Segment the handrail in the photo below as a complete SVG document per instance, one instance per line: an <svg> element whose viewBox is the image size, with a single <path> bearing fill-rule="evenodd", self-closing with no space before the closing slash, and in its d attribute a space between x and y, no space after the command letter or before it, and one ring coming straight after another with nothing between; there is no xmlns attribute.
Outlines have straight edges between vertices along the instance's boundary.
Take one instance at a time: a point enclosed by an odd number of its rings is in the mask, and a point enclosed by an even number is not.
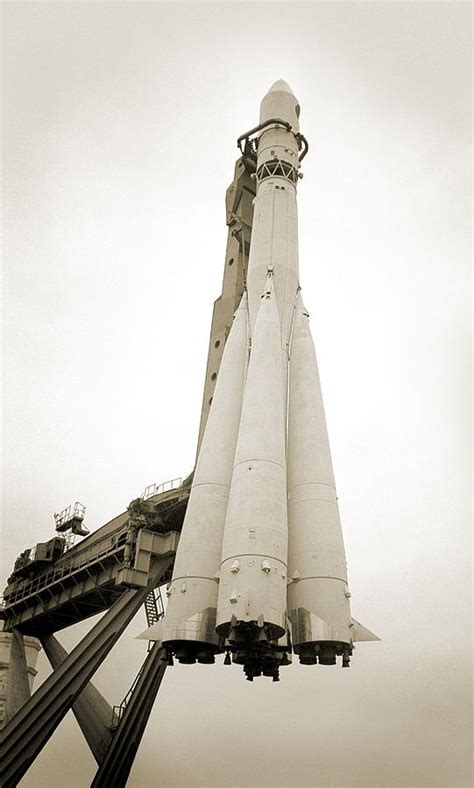
<svg viewBox="0 0 474 788"><path fill-rule="evenodd" d="M4 603L9 606L44 589L65 577L69 576L104 557L122 549L125 545L117 545L120 535L127 532L127 527L122 523L117 529L107 534L98 540L88 539L74 547L74 552L66 551L55 563L54 568L49 568L38 574L19 589L9 592ZM158 494L180 488L183 482L182 476L157 484L149 485L145 490L142 497L144 500Z"/></svg>
<svg viewBox="0 0 474 788"><path fill-rule="evenodd" d="M242 155L244 152L241 145L242 141L249 140L251 136L262 130L268 126L278 124L283 126L289 132L293 129L290 123L279 118L271 118L248 131L238 137L237 141L237 145Z"/></svg>
<svg viewBox="0 0 474 788"><path fill-rule="evenodd" d="M147 486L142 496L143 500L146 500L152 496L181 487L183 481L182 477L178 477L159 484L152 484Z"/></svg>
<svg viewBox="0 0 474 788"><path fill-rule="evenodd" d="M79 562L71 560L72 556L68 555L67 560L32 579L28 584L8 595L5 601L7 606L34 594L66 576L69 576L89 565L125 547L125 542L120 545L118 543L121 533L126 534L127 529L122 527L87 546L75 553L74 558L79 558ZM106 547L101 547L105 542L110 542Z"/></svg>
<svg viewBox="0 0 474 788"><path fill-rule="evenodd" d="M145 663L143 663L139 670L128 691L120 704L112 706L112 714L111 729L114 730L118 725L136 688L142 674L145 668ZM157 621L161 620L164 615L164 609L162 599L160 586L150 592L156 604L159 599ZM146 599L145 601L145 608L148 626L151 626L146 609ZM150 595L146 598L149 599Z"/></svg>
<svg viewBox="0 0 474 788"><path fill-rule="evenodd" d="M305 136L299 133L297 136L298 140L298 142L302 144L304 148L304 150L303 151L299 157L299 161L301 162L307 154L309 149L309 144Z"/></svg>
<svg viewBox="0 0 474 788"><path fill-rule="evenodd" d="M299 158L300 163L306 155L309 149L309 145L305 137L301 133L294 131L290 123L280 118L271 118L246 132L238 137L237 141L237 145L242 155L244 155L245 151L242 147L242 142L245 141L250 143L254 142L250 138L255 134L262 131L268 127L279 125L284 127L289 132L293 131L298 144L299 150L303 146L304 149ZM255 149L250 152L255 154ZM247 150L247 155L250 153Z"/></svg>

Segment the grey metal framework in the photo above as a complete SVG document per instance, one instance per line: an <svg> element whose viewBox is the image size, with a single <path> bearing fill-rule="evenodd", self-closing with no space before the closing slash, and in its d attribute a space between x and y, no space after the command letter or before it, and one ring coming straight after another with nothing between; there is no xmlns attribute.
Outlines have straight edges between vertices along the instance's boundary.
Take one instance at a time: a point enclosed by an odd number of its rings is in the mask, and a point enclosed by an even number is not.
<svg viewBox="0 0 474 788"><path fill-rule="evenodd" d="M4 726L0 733L0 784L6 788L17 785L68 711L72 710L99 767L92 786L125 786L155 699L167 666L167 657L160 643L149 644L144 662L133 684L121 704L111 707L90 681L140 607L144 605L149 627L165 613L158 588L170 580L179 536L186 510L193 474L186 478L147 487L143 495L131 502L127 510L89 536L83 526L84 508L80 504L56 516L57 536L22 553L17 560L4 592L4 602L0 610L4 631L11 633L11 644ZM199 448L226 339L245 284L252 225L255 163L243 155L236 163L234 179L226 194L228 236L222 293L214 304L198 444ZM30 697L24 638L39 638L54 672ZM54 635L60 630L102 612L102 617L69 654ZM71 534L86 537L74 546Z"/></svg>
<svg viewBox="0 0 474 788"><path fill-rule="evenodd" d="M156 562L150 574L150 583L143 588L130 588L124 591L100 620L68 656L59 665L27 702L22 705L0 733L2 756L0 771L2 786L15 786L22 777L80 694L153 588L163 580L173 561L173 552ZM115 731L115 738L120 737L122 719ZM94 747L94 754L98 754L98 748ZM43 638L47 650L47 638ZM130 703L127 708L131 708L134 704ZM88 717L86 709L83 716Z"/></svg>

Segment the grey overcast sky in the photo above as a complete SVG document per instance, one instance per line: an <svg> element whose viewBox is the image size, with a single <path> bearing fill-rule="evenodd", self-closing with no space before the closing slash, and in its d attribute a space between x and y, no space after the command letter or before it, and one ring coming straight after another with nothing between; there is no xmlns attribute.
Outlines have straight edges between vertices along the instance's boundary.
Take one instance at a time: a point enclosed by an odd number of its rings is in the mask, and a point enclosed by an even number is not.
<svg viewBox="0 0 474 788"><path fill-rule="evenodd" d="M87 525L94 530L119 512L150 483L188 474L193 467L213 299L220 293L226 237L224 195L233 173L237 136L257 123L260 99L277 78L287 79L301 103L301 127L311 145L299 189L301 282L317 346L348 559L354 616L382 636L381 643L359 645L350 670L291 666L278 684L245 682L239 668L177 666L167 672L129 781L130 787L297 788L305 786L470 786L470 424L469 356L470 210L470 4L466 3L53 3L3 2L3 207L4 211L3 580L21 549L54 535L52 514L77 499L87 505ZM70 714L21 783L32 788L82 788L90 783L95 764ZM113 704L122 700L144 656L145 643L134 638L146 625L140 613L100 671L95 682ZM64 632L61 640L71 647L79 632ZM39 680L48 672L41 654Z"/></svg>

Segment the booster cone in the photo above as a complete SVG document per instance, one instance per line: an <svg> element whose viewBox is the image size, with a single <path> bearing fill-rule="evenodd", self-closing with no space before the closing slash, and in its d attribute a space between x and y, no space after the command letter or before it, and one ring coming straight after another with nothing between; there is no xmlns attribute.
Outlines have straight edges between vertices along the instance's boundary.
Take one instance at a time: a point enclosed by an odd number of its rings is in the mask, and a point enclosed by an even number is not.
<svg viewBox="0 0 474 788"><path fill-rule="evenodd" d="M214 395L196 467L189 501L178 548L165 618L162 623L161 639L182 663L213 662L218 646L218 637L215 630L218 587L218 574L221 558L223 532L242 402L248 355L248 326L247 299L245 294L238 309L225 347Z"/></svg>
<svg viewBox="0 0 474 788"><path fill-rule="evenodd" d="M289 584L288 589L288 611L292 626L293 647L303 664L334 664L339 653L348 661L352 651L351 620L345 553L316 357L307 314L300 295L298 296L292 338L290 358L288 445Z"/></svg>
<svg viewBox="0 0 474 788"><path fill-rule="evenodd" d="M245 665L248 678L258 674L258 669L272 676L272 643L286 633L287 529L285 430L280 359L280 327L272 280L269 275L255 325L243 403L223 541L218 602L217 631L223 638L227 638L234 654L234 660Z"/></svg>

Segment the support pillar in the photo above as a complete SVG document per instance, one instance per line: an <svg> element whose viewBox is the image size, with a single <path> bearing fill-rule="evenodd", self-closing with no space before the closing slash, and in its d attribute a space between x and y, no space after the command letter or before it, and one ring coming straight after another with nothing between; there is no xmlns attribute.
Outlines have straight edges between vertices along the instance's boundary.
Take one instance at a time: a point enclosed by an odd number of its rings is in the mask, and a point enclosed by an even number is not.
<svg viewBox="0 0 474 788"><path fill-rule="evenodd" d="M113 709L90 681L84 688L73 704L72 710L97 763L101 763L111 738L110 726L112 721ZM44 650L53 669L56 670L64 661L68 657L68 653L53 634L40 638Z"/></svg>
<svg viewBox="0 0 474 788"><path fill-rule="evenodd" d="M7 681L4 720L5 725L13 718L21 706L23 706L30 697L30 689L27 663L23 636L17 629L13 629L11 637L8 676Z"/></svg>

